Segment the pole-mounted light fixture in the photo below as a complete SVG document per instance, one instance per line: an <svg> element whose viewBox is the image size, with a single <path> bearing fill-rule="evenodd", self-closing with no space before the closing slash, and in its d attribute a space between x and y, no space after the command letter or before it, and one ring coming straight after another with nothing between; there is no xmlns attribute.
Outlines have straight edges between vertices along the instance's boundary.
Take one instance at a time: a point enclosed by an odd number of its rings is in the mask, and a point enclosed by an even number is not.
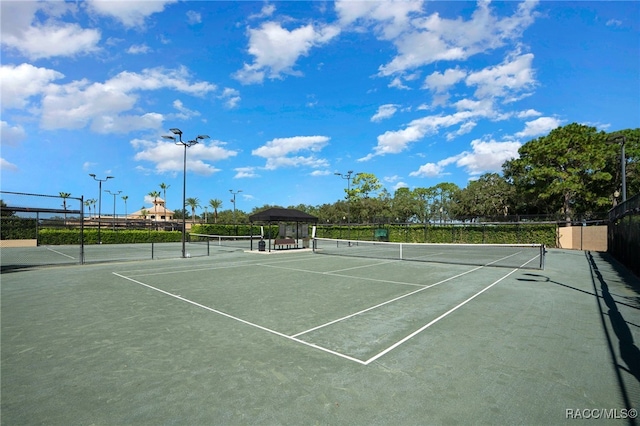
<svg viewBox="0 0 640 426"><path fill-rule="evenodd" d="M177 128L172 128L168 130L176 136L164 135L161 137L167 139L174 141L175 144L184 146L183 169L183 179L182 220L182 257L186 258L186 168L187 148L197 144L202 140L210 138L208 135L198 135L194 140L184 141L182 139L183 132Z"/></svg>
<svg viewBox="0 0 640 426"><path fill-rule="evenodd" d="M626 164L625 147L626 137L621 134L615 134L610 137L606 142L611 144L615 143L619 143L621 146L621 171L622 177L621 175L622 187L622 202L626 202Z"/></svg>
<svg viewBox="0 0 640 426"><path fill-rule="evenodd" d="M237 194L243 191L242 190L238 190L234 192L232 189L228 190L232 193L233 197L234 198L230 201L233 203L233 222L235 225L236 207L236 194Z"/></svg>
<svg viewBox="0 0 640 426"><path fill-rule="evenodd" d="M347 180L348 185L347 192L347 202L348 200L347 209L348 209L347 214L348 232L347 239L350 240L350 212L351 196L350 191L351 177L353 173L353 170L349 170L346 174L336 172L335 175ZM350 241L349 244L350 246Z"/></svg>
<svg viewBox="0 0 640 426"><path fill-rule="evenodd" d="M101 244L101 212L102 182L106 182L107 180L115 178L112 176L108 176L104 179L100 179L96 177L96 174L89 174L90 177L99 182L99 198L98 219L98 243Z"/></svg>

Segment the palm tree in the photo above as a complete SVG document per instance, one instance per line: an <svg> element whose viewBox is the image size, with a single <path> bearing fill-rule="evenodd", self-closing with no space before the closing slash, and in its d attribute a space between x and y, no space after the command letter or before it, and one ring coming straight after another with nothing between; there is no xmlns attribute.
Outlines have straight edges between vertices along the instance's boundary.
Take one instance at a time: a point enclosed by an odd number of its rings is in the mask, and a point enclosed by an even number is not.
<svg viewBox="0 0 640 426"><path fill-rule="evenodd" d="M163 190L164 206L164 213L166 219L166 206L167 200L166 195L166 191L170 186L171 185L167 185L164 182L159 185L162 190Z"/></svg>
<svg viewBox="0 0 640 426"><path fill-rule="evenodd" d="M191 207L192 213L192 224L195 224L195 208L200 207L198 198L188 198L185 200L185 204L190 207Z"/></svg>
<svg viewBox="0 0 640 426"><path fill-rule="evenodd" d="M89 219L91 216L91 207L93 200L91 199L87 199L84 203L85 206L88 207L89 213Z"/></svg>
<svg viewBox="0 0 640 426"><path fill-rule="evenodd" d="M154 216L156 224L157 224L157 199L160 195L161 194L157 191L151 191L151 192L147 194L154 199Z"/></svg>
<svg viewBox="0 0 640 426"><path fill-rule="evenodd" d="M217 223L218 212L218 208L220 208L222 204L222 201L218 199L212 199L210 200L209 201L209 205L213 208L214 212L214 223Z"/></svg>
<svg viewBox="0 0 640 426"><path fill-rule="evenodd" d="M67 204L66 201L71 195L70 193L62 192L60 192L59 195L63 200L64 218L64 224L66 225L67 218L67 214L66 212L67 208Z"/></svg>
<svg viewBox="0 0 640 426"><path fill-rule="evenodd" d="M92 199L90 200L89 200L93 206L94 216L96 212L96 205L98 201L97 199Z"/></svg>
<svg viewBox="0 0 640 426"><path fill-rule="evenodd" d="M129 197L126 195L121 197L125 204L125 226L127 222L127 201Z"/></svg>

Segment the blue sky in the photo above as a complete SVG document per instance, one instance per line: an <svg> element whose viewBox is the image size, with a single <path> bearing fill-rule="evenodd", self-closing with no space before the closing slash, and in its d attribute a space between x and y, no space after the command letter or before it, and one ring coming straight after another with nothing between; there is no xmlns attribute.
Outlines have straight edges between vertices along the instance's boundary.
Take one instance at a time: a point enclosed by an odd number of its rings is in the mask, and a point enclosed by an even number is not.
<svg viewBox="0 0 640 426"><path fill-rule="evenodd" d="M150 205L145 195L167 183L167 207L181 208L183 149L162 138L172 128L182 129L184 141L205 133L211 138L188 149L187 197L198 197L203 206L215 198L223 201L222 209L232 208L230 190L239 191L236 208L249 212L256 206L332 203L344 197L345 181L333 173L372 172L392 195L398 187L427 187L450 181L462 187L482 173L500 171L502 162L515 156L520 145L571 121L591 125L609 132L640 125L640 2L515 2L343 1L331 2L105 1L91 0L83 2L2 2L1 121L1 184L4 191L98 197L98 185L88 174L115 176L102 187L128 196L128 211ZM123 202L118 198L117 213L124 213Z"/></svg>

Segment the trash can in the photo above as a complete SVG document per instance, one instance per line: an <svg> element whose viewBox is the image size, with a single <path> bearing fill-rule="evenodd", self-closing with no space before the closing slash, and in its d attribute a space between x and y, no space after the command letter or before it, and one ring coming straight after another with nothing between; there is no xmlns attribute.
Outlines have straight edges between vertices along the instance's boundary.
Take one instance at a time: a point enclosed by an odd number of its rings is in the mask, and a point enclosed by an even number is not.
<svg viewBox="0 0 640 426"><path fill-rule="evenodd" d="M260 240L258 243L258 250L264 252L266 247L266 244L264 240Z"/></svg>
<svg viewBox="0 0 640 426"><path fill-rule="evenodd" d="M309 248L310 244L309 243L310 239L308 238L303 238L303 248Z"/></svg>

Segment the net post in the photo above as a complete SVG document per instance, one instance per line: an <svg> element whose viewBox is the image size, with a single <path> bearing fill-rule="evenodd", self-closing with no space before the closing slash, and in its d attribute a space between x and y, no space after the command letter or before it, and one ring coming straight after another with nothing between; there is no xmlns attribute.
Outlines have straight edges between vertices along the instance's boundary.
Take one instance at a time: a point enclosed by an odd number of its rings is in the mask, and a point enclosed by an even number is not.
<svg viewBox="0 0 640 426"><path fill-rule="evenodd" d="M210 256L210 240L211 239L207 238L207 256Z"/></svg>
<svg viewBox="0 0 640 426"><path fill-rule="evenodd" d="M544 270L544 266L545 254L546 254L545 245L543 244L541 244L540 249L540 270Z"/></svg>
<svg viewBox="0 0 640 426"><path fill-rule="evenodd" d="M153 261L154 257L154 243L152 240L151 245L151 258Z"/></svg>

